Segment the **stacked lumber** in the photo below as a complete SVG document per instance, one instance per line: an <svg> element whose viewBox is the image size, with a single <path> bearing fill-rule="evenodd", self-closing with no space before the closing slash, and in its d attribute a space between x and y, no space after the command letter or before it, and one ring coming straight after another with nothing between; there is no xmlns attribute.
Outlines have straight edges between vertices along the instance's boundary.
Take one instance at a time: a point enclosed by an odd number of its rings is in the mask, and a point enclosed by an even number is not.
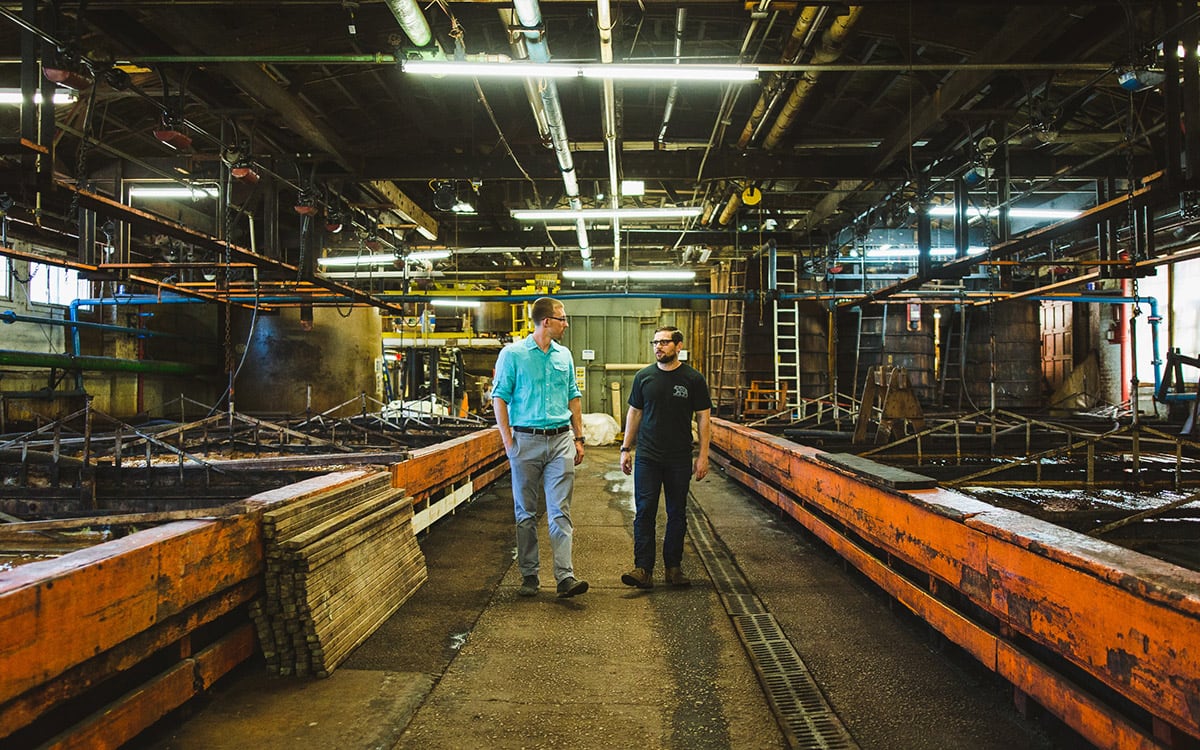
<svg viewBox="0 0 1200 750"><path fill-rule="evenodd" d="M403 489L393 489L388 472L376 472L328 491L301 498L263 513L263 535L266 561L264 597L251 608L269 670L281 675L328 675L427 580L425 561L412 529L412 502Z"/></svg>

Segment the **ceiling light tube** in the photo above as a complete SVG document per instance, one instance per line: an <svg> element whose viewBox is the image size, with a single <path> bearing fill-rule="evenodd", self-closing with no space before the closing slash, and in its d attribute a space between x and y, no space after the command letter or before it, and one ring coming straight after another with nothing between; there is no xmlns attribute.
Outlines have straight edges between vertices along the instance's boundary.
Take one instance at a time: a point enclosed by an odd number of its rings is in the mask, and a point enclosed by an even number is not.
<svg viewBox="0 0 1200 750"><path fill-rule="evenodd" d="M528 62L524 61L498 62L412 60L402 62L402 69L405 73L434 76L486 78L552 78L556 79L583 78L602 80L642 80L668 83L682 80L719 83L755 81L760 73L757 67L748 65L628 64L585 63L577 64Z"/></svg>
<svg viewBox="0 0 1200 750"><path fill-rule="evenodd" d="M405 259L416 261L433 260L440 260L450 258L452 253L448 250L432 250L426 251L410 252Z"/></svg>
<svg viewBox="0 0 1200 750"><path fill-rule="evenodd" d="M379 254L356 255L339 256L320 258L316 261L320 267L347 267L381 265L391 265L396 259L396 255L392 253L377 253Z"/></svg>
<svg viewBox="0 0 1200 750"><path fill-rule="evenodd" d="M375 254L335 256L317 259L318 265L324 267L344 267L390 265L397 259L397 255L393 253L379 253ZM438 260L451 257L450 251L439 250L437 251L424 251L411 253L403 257L407 260L412 261Z"/></svg>
<svg viewBox="0 0 1200 750"><path fill-rule="evenodd" d="M23 99L22 93L20 89L5 88L0 90L0 104L5 104L10 105L22 103ZM76 92L63 89L55 89L52 98L53 104L58 105L62 105L69 104L77 100ZM34 91L34 104L41 104L43 100L41 90Z"/></svg>
<svg viewBox="0 0 1200 750"><path fill-rule="evenodd" d="M566 280L645 281L689 281L694 280L696 273L690 270L643 270L621 271L579 270L564 270L561 277Z"/></svg>
<svg viewBox="0 0 1200 750"><path fill-rule="evenodd" d="M477 308L481 306L481 302L477 300L451 299L431 299L430 304L434 306L462 308Z"/></svg>
<svg viewBox="0 0 1200 750"><path fill-rule="evenodd" d="M630 80L645 80L666 82L679 81L730 82L751 82L758 78L759 73L757 67L742 65L708 66L681 64L677 65L647 64L591 64L579 66L581 76L589 79Z"/></svg>
<svg viewBox="0 0 1200 750"><path fill-rule="evenodd" d="M158 198L190 198L194 200L205 197L212 198L218 197L219 193L218 189L214 187L154 187L148 186L140 187L134 186L129 189L129 197Z"/></svg>
<svg viewBox="0 0 1200 750"><path fill-rule="evenodd" d="M1007 215L1011 218L1034 219L1069 219L1077 217L1083 212L1073 209L1031 208L1010 208ZM946 217L953 216L955 212L954 204L944 204L930 207L929 216ZM979 209L969 206L966 213L970 216L978 216L984 212ZM986 214L989 218L997 216L998 209L989 206L986 210Z"/></svg>
<svg viewBox="0 0 1200 750"><path fill-rule="evenodd" d="M698 217L703 210L699 207L666 208L574 209L516 209L510 211L510 216L519 221L555 221L579 219L590 220L609 220L618 219L623 220L682 219Z"/></svg>
<svg viewBox="0 0 1200 750"><path fill-rule="evenodd" d="M581 73L577 65L550 63L518 62L479 62L457 61L413 60L403 61L401 65L403 72L417 75L484 78L579 78Z"/></svg>

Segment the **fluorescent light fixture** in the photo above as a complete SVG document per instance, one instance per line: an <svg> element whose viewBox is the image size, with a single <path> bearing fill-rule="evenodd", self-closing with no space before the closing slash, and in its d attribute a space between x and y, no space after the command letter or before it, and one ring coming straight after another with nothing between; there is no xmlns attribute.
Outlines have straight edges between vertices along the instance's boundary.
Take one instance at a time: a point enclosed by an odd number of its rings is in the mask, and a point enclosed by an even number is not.
<svg viewBox="0 0 1200 750"><path fill-rule="evenodd" d="M576 78L581 76L579 66L570 64L525 62L477 62L422 60L406 60L401 63L402 71L410 74L434 76L496 78Z"/></svg>
<svg viewBox="0 0 1200 750"><path fill-rule="evenodd" d="M563 270L562 275L563 279L569 280L656 281L689 281L694 280L696 273L690 270L650 270L618 271L583 270Z"/></svg>
<svg viewBox="0 0 1200 750"><path fill-rule="evenodd" d="M392 253L377 253L379 254L353 255L320 258L316 261L320 267L347 267L381 265L391 265L397 257Z"/></svg>
<svg viewBox="0 0 1200 750"><path fill-rule="evenodd" d="M694 81L729 82L749 82L758 79L758 68L751 66L738 65L716 66L707 66L679 64L595 64L580 66L582 76L586 78L622 80L654 80L667 82L683 80Z"/></svg>
<svg viewBox="0 0 1200 750"><path fill-rule="evenodd" d="M1008 212L1009 218L1038 219L1070 219L1078 216L1083 212L1072 209L1023 208L1010 208ZM955 209L953 204L944 204L930 207L929 216L949 217L954 215ZM977 217L984 212L969 206L966 213L971 216ZM987 217L994 218L998 213L998 209L992 207L985 210Z"/></svg>
<svg viewBox="0 0 1200 750"><path fill-rule="evenodd" d="M581 219L588 220L610 220L617 219L626 220L681 219L698 217L702 212L701 207L679 207L675 208L632 208L610 209L526 209L510 210L511 217L519 221L560 221Z"/></svg>
<svg viewBox="0 0 1200 750"><path fill-rule="evenodd" d="M919 256L919 248L901 246L883 245L877 248L869 249L865 255L869 258L887 258L894 259L915 258ZM953 257L956 253L955 248L937 247L930 250L931 257ZM972 246L967 249L968 255L977 255L986 252L987 248L979 246ZM847 262L852 262L852 259L841 259Z"/></svg>
<svg viewBox="0 0 1200 750"><path fill-rule="evenodd" d="M616 80L640 80L668 82L684 80L717 83L730 82L748 82L756 80L759 74L758 67L747 65L625 64L585 63L578 64L530 62L526 61L494 62L414 60L401 62L404 73L420 75L489 78L550 78L559 79L580 78Z"/></svg>
<svg viewBox="0 0 1200 750"><path fill-rule="evenodd" d="M159 187L145 186L139 187L135 186L129 189L129 197L158 198L190 198L194 200L202 198L216 198L220 194L216 187Z"/></svg>
<svg viewBox="0 0 1200 750"><path fill-rule="evenodd" d="M447 299L431 299L430 304L434 306L444 307L467 308L477 308L481 306L481 302L477 300Z"/></svg>
<svg viewBox="0 0 1200 750"><path fill-rule="evenodd" d="M641 180L622 180L620 186L620 194L623 196L643 196L645 193L645 182Z"/></svg>
<svg viewBox="0 0 1200 750"><path fill-rule="evenodd" d="M440 278L444 276L444 272L436 271L390 270L368 269L366 270L342 271L335 271L323 272L323 277L329 279L350 279L362 281L376 279L385 279Z"/></svg>
<svg viewBox="0 0 1200 750"><path fill-rule="evenodd" d="M320 267L344 267L390 265L396 260L397 256L393 253L375 253L377 254L350 255L320 258L316 261ZM437 260L449 258L452 254L447 250L414 252L404 256L406 260L415 261Z"/></svg>
<svg viewBox="0 0 1200 750"><path fill-rule="evenodd" d="M5 89L0 89L0 104L21 104L23 100L21 89L15 89L7 88ZM73 103L77 98L76 92L63 89L55 89L51 99L54 105L63 105ZM40 89L34 92L34 104L41 104L43 100Z"/></svg>
<svg viewBox="0 0 1200 750"><path fill-rule="evenodd" d="M428 260L440 260L450 258L452 253L448 250L432 250L430 251L421 251L409 253L406 257L409 260L419 261Z"/></svg>

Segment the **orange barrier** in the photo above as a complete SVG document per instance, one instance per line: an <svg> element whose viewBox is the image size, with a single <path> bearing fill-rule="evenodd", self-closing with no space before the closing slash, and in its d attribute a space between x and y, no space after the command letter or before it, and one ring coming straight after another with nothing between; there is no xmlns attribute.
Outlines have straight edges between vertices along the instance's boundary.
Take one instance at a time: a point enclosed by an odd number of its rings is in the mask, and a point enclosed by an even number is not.
<svg viewBox="0 0 1200 750"><path fill-rule="evenodd" d="M716 418L713 422L715 457L731 476L785 510L910 609L1096 745L1117 748L1157 747L1187 736L1200 740L1200 574L943 488L903 491L889 488L881 477L858 474L822 461L820 451ZM1145 710L1153 718L1148 724L1091 694L1089 677ZM1030 652L1042 649L1088 675L1073 676L1070 668L1045 664ZM954 603L959 597L996 618L999 628Z"/></svg>
<svg viewBox="0 0 1200 750"><path fill-rule="evenodd" d="M171 522L53 559L0 572L0 746L117 747L207 688L258 649L247 608L263 591L262 512L270 507L327 491L362 477L368 470L355 469L329 474L268 491L222 508L222 518ZM425 498L442 489L465 484L477 490L508 471L497 429L493 428L412 452L413 459L391 467L392 480ZM164 654L172 654L175 660L164 665Z"/></svg>

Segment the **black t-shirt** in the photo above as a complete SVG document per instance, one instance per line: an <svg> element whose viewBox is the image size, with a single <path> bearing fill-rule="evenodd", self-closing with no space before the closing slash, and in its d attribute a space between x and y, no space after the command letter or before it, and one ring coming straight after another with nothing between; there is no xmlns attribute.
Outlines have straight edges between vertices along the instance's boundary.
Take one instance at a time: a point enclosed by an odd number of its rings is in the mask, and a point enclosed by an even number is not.
<svg viewBox="0 0 1200 750"><path fill-rule="evenodd" d="M637 448L639 457L662 462L689 462L691 457L691 426L695 412L711 409L712 405L708 388L704 378L698 371L683 363L673 370L663 371L656 363L641 369L635 376L628 401L629 405L642 411L637 437Z"/></svg>

